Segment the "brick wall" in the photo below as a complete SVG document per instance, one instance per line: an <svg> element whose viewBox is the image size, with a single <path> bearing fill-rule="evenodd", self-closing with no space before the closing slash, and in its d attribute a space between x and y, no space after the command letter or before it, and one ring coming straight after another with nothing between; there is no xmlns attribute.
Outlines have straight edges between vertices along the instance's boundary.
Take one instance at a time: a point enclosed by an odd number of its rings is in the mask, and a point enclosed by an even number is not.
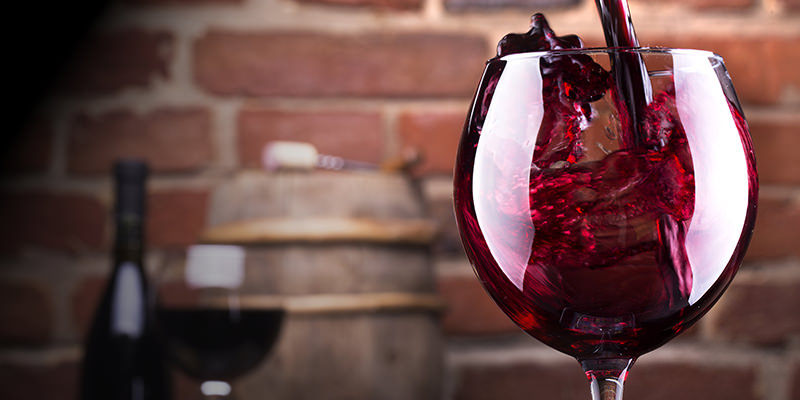
<svg viewBox="0 0 800 400"><path fill-rule="evenodd" d="M434 248L439 290L450 305L442 323L448 337L446 399L528 398L587 398L586 387L577 364L524 336L501 314L479 287L458 245L451 209L451 167L464 116L484 62L503 33L525 31L530 13L544 11L557 33L575 32L593 44L603 40L592 0L127 0L113 5L2 163L4 175L0 197L0 387L4 399L73 398L80 341L108 268L110 185L105 170L116 156L144 156L153 167L148 228L151 266L194 241L203 228L210 189L237 171L258 168L258 148L269 139L296 139L314 142L321 151L366 161L386 160L410 146L426 154L417 172L433 215L444 232ZM800 398L800 155L800 3L796 0L698 0L662 1L631 0L631 9L642 44L708 48L725 57L752 129L762 186L756 232L743 269L718 305L692 330L656 352L641 359L632 372L626 395L638 399L699 399L787 400Z"/></svg>

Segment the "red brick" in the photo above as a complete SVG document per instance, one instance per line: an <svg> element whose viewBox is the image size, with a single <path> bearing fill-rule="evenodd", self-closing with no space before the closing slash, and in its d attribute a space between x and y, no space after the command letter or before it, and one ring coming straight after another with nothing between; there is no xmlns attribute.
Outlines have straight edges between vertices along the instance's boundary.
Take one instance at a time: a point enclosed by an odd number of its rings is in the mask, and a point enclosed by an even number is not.
<svg viewBox="0 0 800 400"><path fill-rule="evenodd" d="M573 361L566 360L560 363L519 363L503 365L473 365L463 368L457 380L458 384L455 390L454 400L483 400L492 399L515 400L546 399L589 399L589 385L578 363Z"/></svg>
<svg viewBox="0 0 800 400"><path fill-rule="evenodd" d="M781 97L783 91L789 88L800 89L800 69L793 67L800 62L800 41L795 38L765 37L752 38L735 35L726 36L690 37L674 36L654 38L645 36L640 39L641 45L693 48L713 51L723 57L738 96L743 103L770 104L777 102Z"/></svg>
<svg viewBox="0 0 800 400"><path fill-rule="evenodd" d="M211 116L207 109L187 108L185 109L158 109L142 115L138 115L126 110L113 111L96 116L80 115L75 118L71 125L68 149L68 168L71 173L108 173L115 158L124 157L137 157L145 159L155 172L172 172L198 169L209 164L212 158L211 129Z"/></svg>
<svg viewBox="0 0 800 400"><path fill-rule="evenodd" d="M439 279L438 285L438 291L445 300L447 305L446 311L443 317L443 327L448 334L461 335L477 335L521 332L519 328L503 313L481 286L477 278L473 276L446 276Z"/></svg>
<svg viewBox="0 0 800 400"><path fill-rule="evenodd" d="M745 256L748 260L763 258L781 258L793 256L800 256L800 231L798 227L800 223L800 199L761 194L759 198L758 208L755 228L749 248Z"/></svg>
<svg viewBox="0 0 800 400"><path fill-rule="evenodd" d="M195 243L204 228L209 193L205 190L193 189L172 189L152 192L148 197L148 212L146 224L146 240L149 247L159 247L164 248L184 246ZM71 302L74 323L80 335L85 336L103 290L105 290L107 275L89 277L80 282L73 292Z"/></svg>
<svg viewBox="0 0 800 400"><path fill-rule="evenodd" d="M423 1L421 0L296 0L300 3L319 4L338 6L370 7L375 9L398 10L418 10L422 7Z"/></svg>
<svg viewBox="0 0 800 400"><path fill-rule="evenodd" d="M26 364L20 365L8 363L0 364L0 389L3 399L10 400L35 399L49 399L72 400L76 399L78 388L77 383L79 375L79 366L77 362L62 362L54 365L45 365L39 366Z"/></svg>
<svg viewBox="0 0 800 400"><path fill-rule="evenodd" d="M724 295L714 310L715 314L713 320L717 322L714 331L718 336L739 341L761 344L771 344L788 343L791 336L800 337L800 315L797 311L797 306L800 302L800 278L792 279L777 279L760 282L734 282Z"/></svg>
<svg viewBox="0 0 800 400"><path fill-rule="evenodd" d="M756 4L755 0L673 0L631 0L631 3L664 4L680 4L692 8L700 10L743 10L751 8Z"/></svg>
<svg viewBox="0 0 800 400"><path fill-rule="evenodd" d="M519 8L528 11L532 9L554 7L567 7L579 5L580 0L445 0L445 5L448 10L481 9L502 8Z"/></svg>
<svg viewBox="0 0 800 400"><path fill-rule="evenodd" d="M91 322L107 284L107 276L86 277L82 282L79 283L72 293L71 302L73 322L80 337L83 341L89 330ZM110 260L108 273L111 273Z"/></svg>
<svg viewBox="0 0 800 400"><path fill-rule="evenodd" d="M61 85L63 90L78 94L106 94L130 87L147 87L156 79L165 79L169 77L169 64L172 60L174 39L171 34L166 32L146 31L134 29L105 33L99 33L89 38L73 61Z"/></svg>
<svg viewBox="0 0 800 400"><path fill-rule="evenodd" d="M714 365L696 364L690 361L648 362L646 356L632 368L625 385L625 398L635 399L664 400L680 399L685 400L702 400L715 399L738 400L759 400L756 387L757 374L754 367L747 365L732 365L728 364Z"/></svg>
<svg viewBox="0 0 800 400"><path fill-rule="evenodd" d="M454 166L457 147L461 134L466 116L466 108L464 112L450 113L408 113L401 115L398 121L398 132L403 146L415 148L423 154L423 161L414 171L422 174L433 173L452 174Z"/></svg>
<svg viewBox="0 0 800 400"><path fill-rule="evenodd" d="M800 0L777 0L777 4L781 5L785 10L792 11L800 11Z"/></svg>
<svg viewBox="0 0 800 400"><path fill-rule="evenodd" d="M134 5L153 6L176 6L180 5L185 6L201 6L215 4L230 4L232 5L244 3L244 0L125 0L122 2Z"/></svg>
<svg viewBox="0 0 800 400"><path fill-rule="evenodd" d="M55 193L36 191L8 192L0 193L0 220L4 222L0 227L0 251L13 252L27 246L42 246L48 248L62 250L84 250L88 248L96 249L105 246L105 228L107 213L105 206L97 199L86 195L66 193Z"/></svg>
<svg viewBox="0 0 800 400"><path fill-rule="evenodd" d="M154 192L148 197L147 240L150 247L176 247L189 245L194 243L198 240L204 229L208 202L208 190L196 189L174 189Z"/></svg>
<svg viewBox="0 0 800 400"><path fill-rule="evenodd" d="M430 33L400 34L381 33L352 35L325 35L297 33L243 33L220 31L212 31L194 44L194 73L198 85L213 93L226 95L289 96L379 96L402 97L469 97L473 92L490 49L484 38L463 35Z"/></svg>
<svg viewBox="0 0 800 400"><path fill-rule="evenodd" d="M791 120L767 119L752 119L748 121L756 155L759 181L763 183L796 184L800 183L800 162L797 162L797 153L796 149L800 148L800 118L792 118Z"/></svg>
<svg viewBox="0 0 800 400"><path fill-rule="evenodd" d="M259 167L261 163L261 150L268 141L283 140L307 142L314 144L321 154L328 154L361 161L381 162L384 146L380 114L373 112L347 111L284 111L252 108L243 110L238 116L238 145L240 162L247 167Z"/></svg>
<svg viewBox="0 0 800 400"><path fill-rule="evenodd" d="M786 86L792 88L795 93L800 89L800 71L797 67L800 63L800 38L796 35L793 37L785 38L782 40L776 40L769 54L772 58L765 61L775 63L774 68L781 80L786 82ZM800 10L799 6L796 10Z"/></svg>
<svg viewBox="0 0 800 400"><path fill-rule="evenodd" d="M38 285L28 282L0 282L0 334L0 346L11 346L20 345L29 346L45 344L51 336L53 321L53 311L51 305L51 298L43 288Z"/></svg>
<svg viewBox="0 0 800 400"><path fill-rule="evenodd" d="M46 171L50 164L50 160L52 153L53 129L52 122L50 119L41 117L32 121L18 136L14 137L9 148L3 150L4 157L2 161L2 166L3 172L14 173L38 173Z"/></svg>

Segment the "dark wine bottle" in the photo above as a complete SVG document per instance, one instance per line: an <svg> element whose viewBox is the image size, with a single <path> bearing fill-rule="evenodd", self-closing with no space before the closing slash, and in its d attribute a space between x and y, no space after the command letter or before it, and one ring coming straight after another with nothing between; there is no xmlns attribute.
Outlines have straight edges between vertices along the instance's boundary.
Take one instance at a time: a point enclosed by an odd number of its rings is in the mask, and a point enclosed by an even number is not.
<svg viewBox="0 0 800 400"><path fill-rule="evenodd" d="M114 216L116 231L113 253L113 269L93 319L86 343L80 382L80 400L167 400L170 394L169 380L153 325L152 298L143 264L145 202L147 170L146 163L134 160L122 160L114 164L115 194Z"/></svg>

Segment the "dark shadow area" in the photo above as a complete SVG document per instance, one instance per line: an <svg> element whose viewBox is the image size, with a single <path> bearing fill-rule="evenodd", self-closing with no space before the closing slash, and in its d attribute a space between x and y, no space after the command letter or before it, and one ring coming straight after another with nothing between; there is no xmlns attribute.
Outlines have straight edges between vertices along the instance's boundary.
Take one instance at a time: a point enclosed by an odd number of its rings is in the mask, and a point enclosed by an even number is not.
<svg viewBox="0 0 800 400"><path fill-rule="evenodd" d="M5 71L5 114L0 156L6 157L13 148L15 143L20 139L38 106L55 87L59 78L83 40L96 24L111 2L110 0L83 0L74 2L51 1L43 3L39 2L14 2L10 9L5 12L5 20L3 26L5 42L2 49Z"/></svg>

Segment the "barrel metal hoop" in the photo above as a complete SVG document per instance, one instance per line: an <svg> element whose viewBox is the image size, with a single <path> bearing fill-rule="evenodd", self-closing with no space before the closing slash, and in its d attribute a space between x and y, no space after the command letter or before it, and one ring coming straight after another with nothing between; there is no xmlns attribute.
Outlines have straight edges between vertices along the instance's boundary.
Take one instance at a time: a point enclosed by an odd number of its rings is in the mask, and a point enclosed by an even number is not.
<svg viewBox="0 0 800 400"><path fill-rule="evenodd" d="M345 293L293 295L246 295L237 299L237 306L242 309L282 309L291 315L306 315L395 311L411 311L442 312L444 308L444 302L441 297L435 294L390 292L380 292L376 293ZM228 299L221 297L211 302L227 307Z"/></svg>

